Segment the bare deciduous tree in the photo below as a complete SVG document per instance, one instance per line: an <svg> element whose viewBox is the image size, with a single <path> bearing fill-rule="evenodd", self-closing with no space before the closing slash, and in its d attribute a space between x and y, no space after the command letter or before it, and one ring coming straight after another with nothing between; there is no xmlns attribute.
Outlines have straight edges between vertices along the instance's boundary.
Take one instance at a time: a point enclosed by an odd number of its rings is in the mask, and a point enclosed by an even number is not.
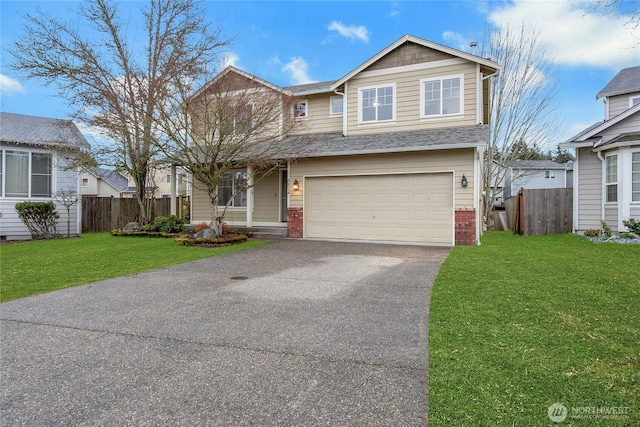
<svg viewBox="0 0 640 427"><path fill-rule="evenodd" d="M75 9L81 27L45 15L41 12L26 15L25 35L10 50L16 60L14 68L30 77L43 79L47 83L57 85L60 93L77 110L77 118L100 129L109 143L94 148L94 153L101 164L129 174L135 182L142 223L149 221L152 207L147 190L150 162L157 153L158 130L156 121L159 106L164 105L174 93L174 86L189 84L198 79L215 61L219 49L228 43L220 38L220 32L204 21L205 13L194 0L151 0L143 11L144 31L138 39L136 30L128 27L127 22L118 17L118 4L106 0L92 0Z"/></svg>
<svg viewBox="0 0 640 427"><path fill-rule="evenodd" d="M497 33L493 33L483 47L482 56L490 58L503 66L499 75L494 78L490 90L490 107L491 113L490 138L485 155L482 182L484 191L483 222L487 227L501 181L503 182L509 166L517 159L527 159L525 151L532 147L544 148L548 147L560 125L555 115L557 87L558 82L553 80L557 75L556 68L552 63L545 61L545 52L539 33L522 26L520 30L515 32L509 26Z"/></svg>
<svg viewBox="0 0 640 427"><path fill-rule="evenodd" d="M62 189L58 190L55 196L56 201L62 205L65 209L67 214L67 238L71 237L70 236L71 226L71 207L79 201L79 197L76 191Z"/></svg>
<svg viewBox="0 0 640 427"><path fill-rule="evenodd" d="M308 137L304 136L304 122L292 116L292 107L296 100L290 93L232 67L228 68L194 94L183 93L183 100L175 104L166 104L159 121L163 131L168 136L164 150L168 159L181 166L191 174L194 187L207 193L211 211L211 227L217 235L221 234L224 215L235 197L249 189L265 176L283 166L283 160L291 156L294 150L300 156L300 141ZM238 174L235 187L224 195L224 200L219 200L220 183L231 172Z"/></svg>

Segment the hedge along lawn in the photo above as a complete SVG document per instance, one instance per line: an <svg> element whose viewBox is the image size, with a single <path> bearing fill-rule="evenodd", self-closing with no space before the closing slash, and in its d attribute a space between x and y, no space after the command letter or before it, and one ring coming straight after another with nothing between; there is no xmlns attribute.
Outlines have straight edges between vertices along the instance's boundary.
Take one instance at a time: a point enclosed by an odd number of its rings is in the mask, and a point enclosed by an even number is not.
<svg viewBox="0 0 640 427"><path fill-rule="evenodd" d="M433 285L430 307L429 421L431 426L466 426L619 425L623 426L640 425L640 245L593 243L578 235L522 237L506 232L489 232L481 239L482 245L474 247L455 247L445 261ZM567 407L567 419L556 425L548 416L548 408L556 402Z"/></svg>
<svg viewBox="0 0 640 427"><path fill-rule="evenodd" d="M5 301L110 278L121 276L228 253L239 251L268 244L262 241L250 241L240 244L213 248L178 245L172 238L113 237L108 233L88 233L79 238L24 242L0 245L0 301Z"/></svg>

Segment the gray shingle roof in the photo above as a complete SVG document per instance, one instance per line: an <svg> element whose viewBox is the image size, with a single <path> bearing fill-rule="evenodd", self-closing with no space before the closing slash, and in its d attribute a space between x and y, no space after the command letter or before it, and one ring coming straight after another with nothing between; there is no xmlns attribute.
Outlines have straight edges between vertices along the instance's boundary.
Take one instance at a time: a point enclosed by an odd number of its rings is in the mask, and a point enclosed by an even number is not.
<svg viewBox="0 0 640 427"><path fill-rule="evenodd" d="M78 148L88 148L89 144L73 122L70 120L48 118L17 114L12 113L0 112L0 141L7 143L11 143L44 146L49 145L64 146Z"/></svg>
<svg viewBox="0 0 640 427"><path fill-rule="evenodd" d="M331 92L331 85L336 81L334 80L330 81L318 82L313 83L291 86L285 87L284 89L292 92L294 96L301 96L322 93Z"/></svg>
<svg viewBox="0 0 640 427"><path fill-rule="evenodd" d="M116 172L112 170L101 168L94 167L96 168L90 168L90 171L97 177L102 179L116 189L120 191L126 191L128 188L128 182L127 178Z"/></svg>
<svg viewBox="0 0 640 427"><path fill-rule="evenodd" d="M596 95L596 99L611 96L635 92L640 92L640 66L632 67L623 69Z"/></svg>
<svg viewBox="0 0 640 427"><path fill-rule="evenodd" d="M317 134L304 137L295 137L285 138L282 142L286 147L285 152L295 153L287 157L296 158L367 154L420 151L440 149L470 147L485 145L489 140L489 127L482 125L474 125L462 127L431 129L412 131L349 136L344 136L340 133Z"/></svg>
<svg viewBox="0 0 640 427"><path fill-rule="evenodd" d="M513 164L512 168L517 169L538 169L542 170L555 169L567 169L567 164L562 164L549 160L516 160Z"/></svg>

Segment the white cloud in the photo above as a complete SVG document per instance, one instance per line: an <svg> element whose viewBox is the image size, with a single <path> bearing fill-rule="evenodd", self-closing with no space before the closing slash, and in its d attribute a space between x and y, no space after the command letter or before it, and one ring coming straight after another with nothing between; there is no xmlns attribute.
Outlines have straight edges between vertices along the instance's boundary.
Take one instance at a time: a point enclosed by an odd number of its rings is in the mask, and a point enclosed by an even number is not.
<svg viewBox="0 0 640 427"><path fill-rule="evenodd" d="M239 57L236 53L232 52L229 52L223 59L223 68L225 68L228 66L232 66L236 67L239 62Z"/></svg>
<svg viewBox="0 0 640 427"><path fill-rule="evenodd" d="M25 92L24 88L20 83L20 82L3 74L0 74L0 93L6 94L16 92L23 93Z"/></svg>
<svg viewBox="0 0 640 427"><path fill-rule="evenodd" d="M291 83L294 85L312 83L315 81L308 75L308 64L303 58L299 57L293 57L289 62L282 67L282 71L289 74Z"/></svg>
<svg viewBox="0 0 640 427"><path fill-rule="evenodd" d="M466 52L470 52L470 44L472 40L467 38L460 34L452 31L446 31L442 33L443 39L450 45L455 48L462 51Z"/></svg>
<svg viewBox="0 0 640 427"><path fill-rule="evenodd" d="M369 39L370 31L364 26L357 26L353 25L347 26L342 23L343 22L333 20L328 26L328 30L338 32L338 34L351 40L360 40L368 43Z"/></svg>
<svg viewBox="0 0 640 427"><path fill-rule="evenodd" d="M535 28L540 32L548 52L548 60L561 64L573 66L596 66L616 70L637 64L640 57L640 27L624 26L630 17L619 15L600 15L589 12L581 7L580 3L568 1L545 1L517 0L492 11L488 17L490 22L500 29L509 25L515 33L523 24L530 28Z"/></svg>

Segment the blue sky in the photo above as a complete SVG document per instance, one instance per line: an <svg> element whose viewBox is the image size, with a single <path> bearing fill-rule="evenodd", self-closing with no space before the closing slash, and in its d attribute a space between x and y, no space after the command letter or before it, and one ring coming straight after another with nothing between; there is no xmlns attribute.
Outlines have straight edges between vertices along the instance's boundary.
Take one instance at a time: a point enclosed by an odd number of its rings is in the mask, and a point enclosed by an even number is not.
<svg viewBox="0 0 640 427"><path fill-rule="evenodd" d="M622 68L640 65L640 28L627 25L628 17L622 12L603 16L591 12L581 0L554 1L362 1L208 1L204 3L209 20L214 21L232 42L224 54L226 62L281 86L338 79L405 34L409 34L466 51L471 40L482 40L487 31L496 30L507 24L513 27L526 22L528 26L535 25L545 36L544 42L550 54L547 60L557 65L557 74L547 77L552 84L558 85L558 138L548 143L552 147L591 124L602 119L604 111L602 101L595 101L595 95ZM44 86L39 80L28 80L8 67L12 60L5 50L22 32L22 15L38 8L57 17L71 17L73 8L80 4L76 1L1 1L0 6L1 50L0 77L0 111L60 118L68 117L71 112L66 101L57 97L55 88ZM135 27L137 12L146 2L125 1L123 10L131 28Z"/></svg>

